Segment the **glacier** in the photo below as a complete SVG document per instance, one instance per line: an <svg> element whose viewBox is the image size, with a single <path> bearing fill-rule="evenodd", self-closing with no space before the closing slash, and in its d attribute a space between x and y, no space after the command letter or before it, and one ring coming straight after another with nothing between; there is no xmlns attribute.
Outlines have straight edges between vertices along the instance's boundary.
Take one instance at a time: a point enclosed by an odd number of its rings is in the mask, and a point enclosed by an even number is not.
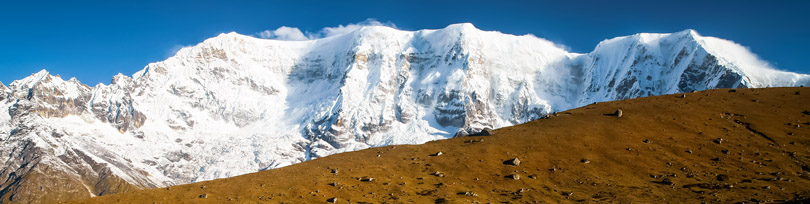
<svg viewBox="0 0 810 204"><path fill-rule="evenodd" d="M486 128L497 128L519 124L557 112L597 102L718 88L743 88L810 85L810 75L775 70L740 44L718 38L702 36L692 29L669 34L643 33L604 40L590 53L573 53L547 40L530 35L519 36L480 30L467 22L433 30L404 31L382 26L367 26L346 34L306 41L288 41L261 39L235 33L224 33L191 47L183 48L167 60L152 63L130 76L115 75L110 84L85 85L74 78L65 80L44 70L6 85L0 84L0 110L0 128L2 157L0 195L13 201L34 202L50 191L64 192L62 198L87 197L125 191L130 188L160 187L228 177L285 166L342 152L395 144L414 144L477 133ZM62 190L47 183L72 186Z"/></svg>

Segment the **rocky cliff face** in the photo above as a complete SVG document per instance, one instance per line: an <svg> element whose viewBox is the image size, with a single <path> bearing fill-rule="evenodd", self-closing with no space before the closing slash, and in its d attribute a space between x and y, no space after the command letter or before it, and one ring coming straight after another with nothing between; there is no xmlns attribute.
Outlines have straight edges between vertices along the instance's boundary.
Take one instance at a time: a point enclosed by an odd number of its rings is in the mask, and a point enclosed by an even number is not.
<svg viewBox="0 0 810 204"><path fill-rule="evenodd" d="M90 87L72 79L66 81L43 71L0 88L0 111L0 130L2 136L0 178L5 178L0 192L7 200L25 202L55 200L120 192L135 188L172 185L232 176L291 164L336 153L392 144L413 144L522 123L558 111L602 101L715 88L810 85L810 76L773 70L756 60L745 48L728 41L699 35L691 30L670 34L638 34L604 41L588 54L570 53L548 41L531 36L516 36L476 29L470 24L456 24L440 30L401 31L385 27L366 27L348 34L310 41L279 41L258 39L233 33L221 35L180 51L165 61L150 64L132 76L116 75L110 84ZM42 197L43 193L61 196Z"/></svg>
<svg viewBox="0 0 810 204"><path fill-rule="evenodd" d="M134 169L123 166L115 167L109 164L119 163L112 159L125 159L120 157L113 157L108 161L100 160L96 157L108 154L110 150L99 149L88 152L84 149L76 149L70 144L74 137L85 137L89 135L71 135L66 128L60 128L50 122L58 122L50 119L92 115L90 102L92 102L91 88L73 79L65 81L57 76L52 76L43 71L11 84L7 89L3 86L3 110L7 110L0 114L2 128L0 130L5 136L2 140L3 147L0 152L3 156L3 166L0 170L0 178L3 182L0 186L0 193L3 199L18 202L52 202L86 197L92 195L102 195L136 189L146 183L135 183L137 187L121 177L121 173L115 174L112 168L130 170L133 175L128 177L145 177Z"/></svg>

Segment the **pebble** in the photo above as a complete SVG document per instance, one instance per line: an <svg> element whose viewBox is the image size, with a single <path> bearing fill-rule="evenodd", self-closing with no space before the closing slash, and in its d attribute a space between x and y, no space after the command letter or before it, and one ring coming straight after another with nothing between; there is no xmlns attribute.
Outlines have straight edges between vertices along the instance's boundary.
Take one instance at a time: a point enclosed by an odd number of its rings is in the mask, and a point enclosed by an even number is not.
<svg viewBox="0 0 810 204"><path fill-rule="evenodd" d="M437 171L432 174L432 175L440 177L444 177L444 174L438 171Z"/></svg>
<svg viewBox="0 0 810 204"><path fill-rule="evenodd" d="M507 160L502 163L509 165L519 166L521 162L518 158L512 158L514 159Z"/></svg>
<svg viewBox="0 0 810 204"><path fill-rule="evenodd" d="M466 191L464 192L459 192L458 195L462 195L467 196L476 197L479 195L475 193L470 191Z"/></svg>

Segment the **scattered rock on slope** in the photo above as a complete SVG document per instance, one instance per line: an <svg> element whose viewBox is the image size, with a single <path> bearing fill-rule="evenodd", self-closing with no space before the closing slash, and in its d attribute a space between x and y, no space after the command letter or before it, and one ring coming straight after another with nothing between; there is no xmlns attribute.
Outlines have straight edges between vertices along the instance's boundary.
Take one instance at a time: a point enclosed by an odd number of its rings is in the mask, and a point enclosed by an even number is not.
<svg viewBox="0 0 810 204"><path fill-rule="evenodd" d="M504 164L508 165L519 166L521 162L518 158L512 158L514 159L510 159L503 162Z"/></svg>

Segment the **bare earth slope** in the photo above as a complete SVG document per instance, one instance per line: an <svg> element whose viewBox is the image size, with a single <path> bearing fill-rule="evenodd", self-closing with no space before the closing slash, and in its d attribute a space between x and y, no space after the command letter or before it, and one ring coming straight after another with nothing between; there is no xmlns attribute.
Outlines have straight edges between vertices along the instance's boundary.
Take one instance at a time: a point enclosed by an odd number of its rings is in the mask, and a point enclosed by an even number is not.
<svg viewBox="0 0 810 204"><path fill-rule="evenodd" d="M319 203L334 198L340 203L389 203L412 202L424 203L525 202L565 203L579 201L630 203L658 203L667 202L690 203L724 203L765 201L776 202L809 198L810 194L810 94L810 88L768 88L764 89L722 89L693 93L669 95L601 103L559 113L554 117L496 130L494 135L461 137L418 145L396 145L338 154L286 167L231 178L104 196L78 201L78 203L112 203L116 202L159 203L281 203ZM506 164L512 157L521 160L518 166ZM622 118L611 114L618 109L622 109ZM444 153L437 156L430 155L438 152Z"/></svg>

